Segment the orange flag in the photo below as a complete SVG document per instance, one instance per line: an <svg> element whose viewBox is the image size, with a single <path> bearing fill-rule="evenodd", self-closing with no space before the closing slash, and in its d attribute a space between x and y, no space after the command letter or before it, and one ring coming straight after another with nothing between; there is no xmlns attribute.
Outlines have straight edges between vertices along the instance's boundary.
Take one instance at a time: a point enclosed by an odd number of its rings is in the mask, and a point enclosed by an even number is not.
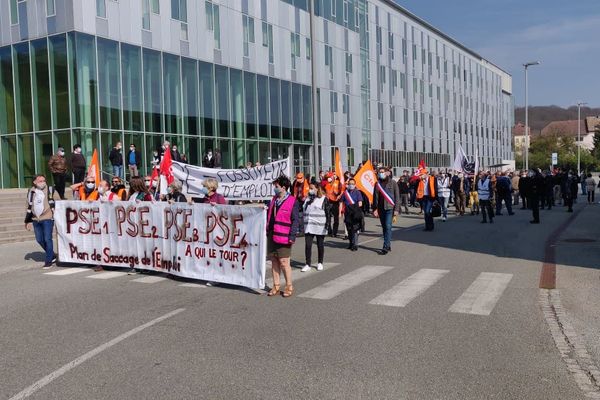
<svg viewBox="0 0 600 400"><path fill-rule="evenodd" d="M364 164L359 171L355 175L356 184L357 188L363 192L368 198L370 203L374 202L373 201L373 195L377 181L376 175L372 164L368 159Z"/></svg>
<svg viewBox="0 0 600 400"><path fill-rule="evenodd" d="M342 167L341 159L340 155L339 148L336 148L335 157L335 172L339 179L342 189L345 185L344 174Z"/></svg>
<svg viewBox="0 0 600 400"><path fill-rule="evenodd" d="M87 178L92 177L94 178L96 183L96 187L97 187L101 179L99 162L98 157L97 149L94 149L92 160L88 168L87 177Z"/></svg>

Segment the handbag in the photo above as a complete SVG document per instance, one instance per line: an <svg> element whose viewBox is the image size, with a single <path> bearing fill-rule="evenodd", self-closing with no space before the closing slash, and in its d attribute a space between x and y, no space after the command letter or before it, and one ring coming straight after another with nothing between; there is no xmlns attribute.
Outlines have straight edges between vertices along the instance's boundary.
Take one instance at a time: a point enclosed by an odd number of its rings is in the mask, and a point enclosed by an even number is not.
<svg viewBox="0 0 600 400"><path fill-rule="evenodd" d="M434 201L431 211L432 217L440 217L442 212L441 207L438 201Z"/></svg>

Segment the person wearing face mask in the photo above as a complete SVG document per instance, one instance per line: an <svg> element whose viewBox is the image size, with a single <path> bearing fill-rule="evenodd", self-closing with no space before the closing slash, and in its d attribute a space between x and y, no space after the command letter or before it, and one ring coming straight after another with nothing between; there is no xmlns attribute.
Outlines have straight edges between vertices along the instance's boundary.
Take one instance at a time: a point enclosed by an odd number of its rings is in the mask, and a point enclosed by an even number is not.
<svg viewBox="0 0 600 400"><path fill-rule="evenodd" d="M326 192L327 197L331 205L330 211L332 220L332 228L329 234L332 237L337 237L339 226L340 205L340 201L342 193L341 185L337 177L333 172L329 172L326 176L326 183L324 187Z"/></svg>
<svg viewBox="0 0 600 400"><path fill-rule="evenodd" d="M362 228L364 224L364 215L362 210L363 202L363 197L361 192L356 187L356 182L354 178L349 178L346 189L343 194L342 200L345 206L344 221L345 222L348 235L349 243L348 249L352 251L357 251L358 240L359 232Z"/></svg>
<svg viewBox="0 0 600 400"><path fill-rule="evenodd" d="M273 182L274 190L274 196L269 204L267 214L267 253L272 262L273 288L268 292L268 296L274 296L280 294L280 273L283 272L286 284L283 293L283 297L290 297L293 293L292 274L290 262L291 252L292 246L295 242L298 231L299 223L299 205L295 198L287 191L291 188L291 183L288 177L282 175Z"/></svg>
<svg viewBox="0 0 600 400"><path fill-rule="evenodd" d="M141 164L141 157L140 152L136 150L135 144L130 144L130 148L129 152L127 156L127 161L128 169L130 174L130 178L135 176L139 176L139 168Z"/></svg>
<svg viewBox="0 0 600 400"><path fill-rule="evenodd" d="M454 193L456 211L460 216L464 215L466 207L466 201L469 194L470 188L470 184L469 180L465 177L463 172L459 172L458 174L453 177L452 181L451 188Z"/></svg>
<svg viewBox="0 0 600 400"><path fill-rule="evenodd" d="M427 170L424 170L420 177L420 181L417 190L417 199L422 205L425 223L425 231L434 231L434 219L432 213L433 204L439 195L438 182L436 178L428 174Z"/></svg>
<svg viewBox="0 0 600 400"><path fill-rule="evenodd" d="M110 191L115 194L116 197L115 200L119 200L126 201L127 199L127 192L126 188L121 179L117 177L113 177L112 180L112 186L110 187Z"/></svg>
<svg viewBox="0 0 600 400"><path fill-rule="evenodd" d="M130 180L130 184L128 196L128 201L132 202L147 201L152 201L154 200L148 189L145 184L143 179L139 177L134 177Z"/></svg>
<svg viewBox="0 0 600 400"><path fill-rule="evenodd" d="M521 174L518 185L518 190L522 201L522 205L521 210L529 209L532 206L527 202L528 197L528 193L530 184L530 179L527 175L527 171L521 171Z"/></svg>
<svg viewBox="0 0 600 400"><path fill-rule="evenodd" d="M330 215L329 211L330 205L323 188L318 184L310 183L308 194L304 202L303 207L304 230L305 238L305 265L300 272L306 272L310 270L311 266L312 245L314 240L316 239L318 255L317 271L323 270L324 248L324 240L330 224Z"/></svg>
<svg viewBox="0 0 600 400"><path fill-rule="evenodd" d="M168 187L168 192L167 199L169 203L183 202L183 203L187 202L187 198L181 193L182 189L182 183L178 180L174 180Z"/></svg>
<svg viewBox="0 0 600 400"><path fill-rule="evenodd" d="M491 179L486 173L482 171L479 175L479 179L476 184L480 205L481 207L482 219L481 223L486 223L489 216L489 223L493 223L494 213L491 202L492 194L493 189Z"/></svg>
<svg viewBox="0 0 600 400"><path fill-rule="evenodd" d="M160 156L158 150L154 150L152 156L151 165L152 163L152 168L157 170L158 172L160 169Z"/></svg>
<svg viewBox="0 0 600 400"><path fill-rule="evenodd" d="M96 183L95 178L91 177L87 177L84 182L74 184L70 187L74 194L77 200L88 201L94 201L99 199L99 194L96 188Z"/></svg>
<svg viewBox="0 0 600 400"><path fill-rule="evenodd" d="M82 153L81 145L77 144L73 146L73 153L71 157L71 167L73 174L73 182L74 184L83 182L85 178L86 170L86 162L85 158Z"/></svg>
<svg viewBox="0 0 600 400"><path fill-rule="evenodd" d="M373 195L373 203L372 207L374 216L379 219L382 227L384 241L382 251L378 254L385 255L391 251L391 241L393 217L398 215L400 210L400 198L398 185L387 173L387 169L381 166L378 170L378 180Z"/></svg>
<svg viewBox="0 0 600 400"><path fill-rule="evenodd" d="M207 178L202 182L202 186L199 192L205 196L202 198L193 198L194 202L203 203L214 205L219 204L223 205L228 203L222 194L217 193L218 185L218 181L213 178Z"/></svg>
<svg viewBox="0 0 600 400"><path fill-rule="evenodd" d="M172 149L172 160L174 161L181 162L182 160L182 158L180 153L178 150L177 145L173 144Z"/></svg>
<svg viewBox="0 0 600 400"><path fill-rule="evenodd" d="M53 214L54 210L53 190L47 186L45 175L36 175L33 180L33 185L29 190L27 196L27 211L25 219L25 228L30 231L33 227L37 243L41 246L45 253L45 261L42 269L49 269L56 260L56 256L53 249L53 239L52 237L54 226Z"/></svg>
<svg viewBox="0 0 600 400"><path fill-rule="evenodd" d="M59 196L61 200L65 200L65 191L67 166L65 158L65 153L63 147L58 147L57 152L51 156L48 162L49 171L51 172L53 177L54 187Z"/></svg>
<svg viewBox="0 0 600 400"><path fill-rule="evenodd" d="M123 156L121 150L122 150L122 146L121 142L117 142L111 150L109 154L109 159L112 166L113 176L119 177L119 178L123 177Z"/></svg>
<svg viewBox="0 0 600 400"><path fill-rule="evenodd" d="M437 178L436 176L438 188L438 202L440 203L442 210L442 220L444 223L447 219L448 208L450 196L450 179L447 175L443 173L438 171Z"/></svg>
<svg viewBox="0 0 600 400"><path fill-rule="evenodd" d="M98 185L97 191L98 191L100 201L110 201L121 200L111 189L107 180L101 180Z"/></svg>
<svg viewBox="0 0 600 400"><path fill-rule="evenodd" d="M215 161L212 150L210 149L209 149L203 159L202 166L206 168L214 168L215 166Z"/></svg>

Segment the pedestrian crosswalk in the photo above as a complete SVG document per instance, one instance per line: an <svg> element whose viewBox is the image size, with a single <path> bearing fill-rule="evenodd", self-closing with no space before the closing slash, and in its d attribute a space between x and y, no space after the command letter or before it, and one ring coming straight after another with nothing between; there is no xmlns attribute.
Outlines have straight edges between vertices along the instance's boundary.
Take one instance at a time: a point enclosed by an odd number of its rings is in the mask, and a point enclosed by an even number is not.
<svg viewBox="0 0 600 400"><path fill-rule="evenodd" d="M409 307L414 300L422 296L427 296L430 291L445 290L449 287L443 279L452 274L451 270L423 268L413 273L399 282L394 284L387 279L384 291L368 301L368 306L379 306L399 308ZM450 306L447 311L452 314L465 314L481 316L489 316L493 312L512 279L513 274L503 273L481 272L466 288ZM389 266L367 265L332 278L328 277L327 281L298 294L298 297L312 301L331 301L343 295L349 295L353 290L370 281L384 276L397 268ZM121 271L111 271L95 272L87 268L62 268L44 274L49 276L64 277L87 272L86 278L103 281L127 277L128 273ZM303 274L299 268L293 268L292 277L294 283L301 279L326 273L339 266L339 263L324 263L324 270L318 272L314 269ZM133 276L131 282L149 285L156 284L167 281L175 282L167 276L154 275ZM176 283L179 287L196 288L206 288L205 284L201 282ZM273 280L269 277L267 281L267 286L271 287ZM270 276L269 270L266 276Z"/></svg>

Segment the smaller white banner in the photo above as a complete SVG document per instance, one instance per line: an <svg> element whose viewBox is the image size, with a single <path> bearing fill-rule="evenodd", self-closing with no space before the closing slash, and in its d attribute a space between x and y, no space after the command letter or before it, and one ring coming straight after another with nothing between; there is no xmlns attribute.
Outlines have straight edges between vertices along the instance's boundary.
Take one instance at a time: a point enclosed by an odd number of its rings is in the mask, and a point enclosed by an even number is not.
<svg viewBox="0 0 600 400"><path fill-rule="evenodd" d="M243 201L258 200L270 200L273 196L273 181L282 175L290 177L291 166L289 158L252 168L234 169L217 169L200 167L173 161L172 167L173 174L183 185L183 194L193 197L202 197L200 190L203 181L208 178L215 178L219 184L218 193L222 194L227 200L239 200Z"/></svg>

